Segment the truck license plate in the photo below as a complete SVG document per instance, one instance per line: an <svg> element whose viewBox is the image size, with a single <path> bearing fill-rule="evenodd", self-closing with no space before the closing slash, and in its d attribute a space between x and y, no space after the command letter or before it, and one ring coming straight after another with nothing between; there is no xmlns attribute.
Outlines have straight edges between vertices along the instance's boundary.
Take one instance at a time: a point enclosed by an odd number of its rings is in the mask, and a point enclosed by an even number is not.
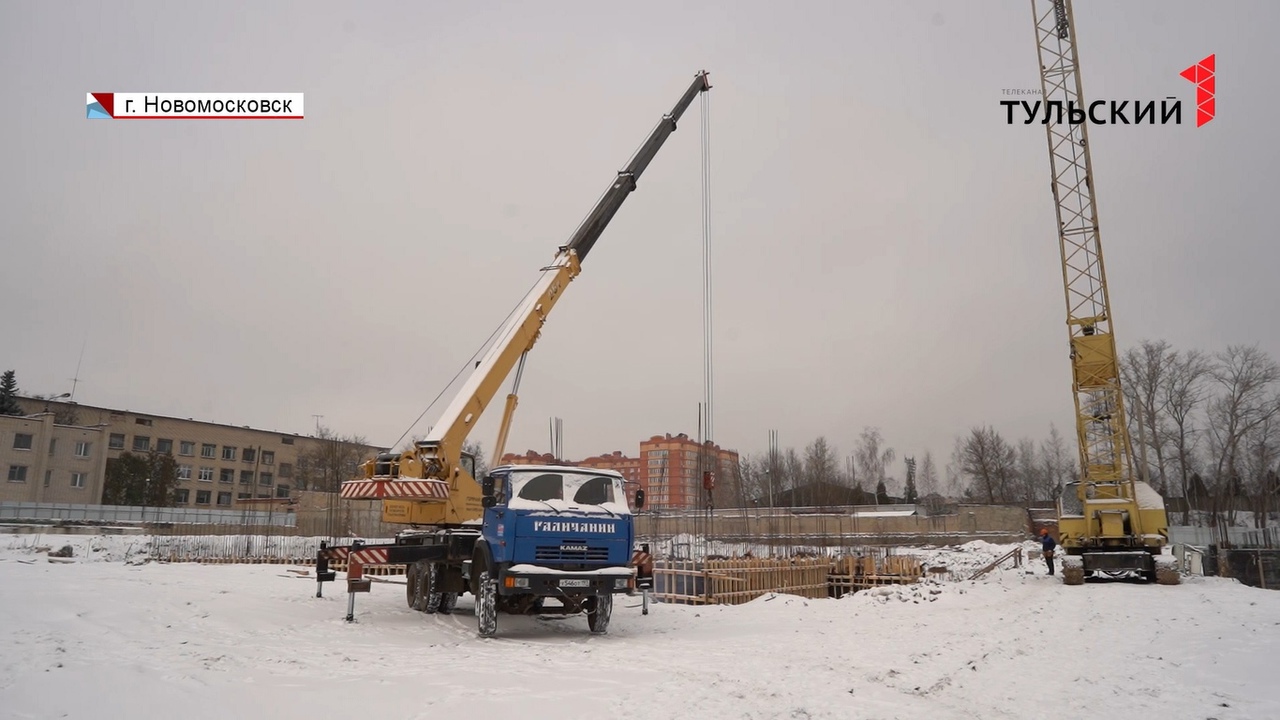
<svg viewBox="0 0 1280 720"><path fill-rule="evenodd" d="M559 587L590 587L590 579L563 579L559 581Z"/></svg>

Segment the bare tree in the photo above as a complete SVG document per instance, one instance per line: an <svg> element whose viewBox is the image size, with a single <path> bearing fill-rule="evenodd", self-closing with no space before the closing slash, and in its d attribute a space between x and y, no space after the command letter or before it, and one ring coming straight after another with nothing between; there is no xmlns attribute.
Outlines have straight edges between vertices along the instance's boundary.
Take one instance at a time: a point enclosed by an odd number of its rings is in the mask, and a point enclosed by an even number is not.
<svg viewBox="0 0 1280 720"><path fill-rule="evenodd" d="M1163 492L1167 492L1166 469L1166 452L1170 438L1165 417L1169 399L1165 390L1169 380L1176 354L1165 340L1153 341L1143 340L1138 347L1128 349L1121 364L1122 382L1126 401L1129 406L1131 424L1140 426L1140 432L1130 432L1132 440L1145 441L1146 454L1138 447L1136 461L1140 461L1145 455L1149 470L1142 477L1153 477L1155 486Z"/></svg>
<svg viewBox="0 0 1280 720"><path fill-rule="evenodd" d="M1012 499L1011 481L1015 474L1015 450L993 427L974 427L964 443L960 470L973 481L967 493L972 497L982 497L988 504L1007 503Z"/></svg>
<svg viewBox="0 0 1280 720"><path fill-rule="evenodd" d="M878 428L867 426L861 433L855 456L859 473L869 486L876 487L887 482L886 471L889 464L894 461L896 455L893 449L884 445L883 439Z"/></svg>
<svg viewBox="0 0 1280 720"><path fill-rule="evenodd" d="M809 504L826 506L838 504L838 500L830 495L831 486L837 484L839 479L839 470L836 452L824 437L820 436L806 447L804 459L806 482L810 489L819 491L809 499Z"/></svg>
<svg viewBox="0 0 1280 720"><path fill-rule="evenodd" d="M1277 490L1275 479L1280 459L1280 411L1273 411L1244 437L1245 452L1244 465L1248 490L1251 494L1255 528L1266 528L1269 514L1274 508L1275 494ZM1280 408L1280 397L1272 397L1271 404L1276 408Z"/></svg>
<svg viewBox="0 0 1280 720"><path fill-rule="evenodd" d="M1170 362L1165 387L1165 406L1170 422L1170 440L1177 472L1177 478L1184 502L1183 525L1189 524L1192 501L1200 499L1197 493L1193 492L1192 477L1195 473L1195 452L1199 435L1194 423L1194 413L1199 409L1207 394L1206 381L1209 376L1210 363L1204 353L1198 350L1188 350L1180 353L1176 351Z"/></svg>
<svg viewBox="0 0 1280 720"><path fill-rule="evenodd" d="M1030 508L1040 497L1040 490L1043 484L1041 477L1043 469L1038 460L1035 442L1029 438L1021 438L1018 443L1016 451L1017 488L1025 507Z"/></svg>
<svg viewBox="0 0 1280 720"><path fill-rule="evenodd" d="M926 497L939 493L939 481L937 468L931 452L926 451L920 463L918 475L918 481L919 491L922 497Z"/></svg>
<svg viewBox="0 0 1280 720"><path fill-rule="evenodd" d="M1271 357L1256 346L1233 345L1218 355L1218 361L1211 370L1211 375L1223 392L1209 404L1208 413L1214 472L1212 482L1214 523L1216 524L1227 497L1235 498L1242 491L1241 464L1244 438L1275 415L1278 408L1271 393L1272 386L1280 379L1280 367ZM1234 521L1235 504L1227 506L1228 525Z"/></svg>
<svg viewBox="0 0 1280 720"><path fill-rule="evenodd" d="M336 492L343 481L356 477L360 464L368 458L371 450L362 436L343 436L321 425L315 436L299 454L295 471L295 480L299 489Z"/></svg>
<svg viewBox="0 0 1280 720"><path fill-rule="evenodd" d="M1056 502L1060 497L1065 484L1074 474L1072 470L1075 461L1070 453L1062 436L1051 422L1049 437L1040 444L1040 459L1041 473L1039 477L1041 484L1041 491L1047 498Z"/></svg>

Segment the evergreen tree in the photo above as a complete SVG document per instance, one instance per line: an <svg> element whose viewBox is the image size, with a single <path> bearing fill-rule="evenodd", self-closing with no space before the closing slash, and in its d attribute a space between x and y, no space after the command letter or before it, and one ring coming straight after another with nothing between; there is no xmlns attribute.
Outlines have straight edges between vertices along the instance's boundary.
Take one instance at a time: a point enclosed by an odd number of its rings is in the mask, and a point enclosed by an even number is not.
<svg viewBox="0 0 1280 720"><path fill-rule="evenodd" d="M904 499L907 504L915 504L918 500L918 495L916 485L914 472L908 474L906 482Z"/></svg>
<svg viewBox="0 0 1280 720"><path fill-rule="evenodd" d="M23 411L17 402L18 390L15 371L7 369L0 378L0 415L22 415Z"/></svg>
<svg viewBox="0 0 1280 720"><path fill-rule="evenodd" d="M886 484L884 480L880 480L877 484L876 489L876 500L877 504L890 504L890 499L887 490Z"/></svg>

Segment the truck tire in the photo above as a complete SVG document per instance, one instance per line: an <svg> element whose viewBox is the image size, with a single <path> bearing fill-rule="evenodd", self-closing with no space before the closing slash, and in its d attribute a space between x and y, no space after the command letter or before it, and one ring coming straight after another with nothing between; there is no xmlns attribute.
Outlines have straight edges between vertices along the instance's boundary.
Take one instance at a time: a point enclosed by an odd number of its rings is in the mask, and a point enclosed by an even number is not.
<svg viewBox="0 0 1280 720"><path fill-rule="evenodd" d="M416 610L417 597L418 591L418 584L421 578L416 563L410 563L406 565L405 575L406 579L406 600L409 608Z"/></svg>
<svg viewBox="0 0 1280 720"><path fill-rule="evenodd" d="M478 575L475 609L478 626L478 634L482 637L491 637L496 634L497 626L497 592L496 581L492 576L489 569L485 568Z"/></svg>
<svg viewBox="0 0 1280 720"><path fill-rule="evenodd" d="M451 614L456 607L458 597L458 593L454 592L441 592L439 601L438 612L442 614Z"/></svg>
<svg viewBox="0 0 1280 720"><path fill-rule="evenodd" d="M414 563L416 577L413 609L421 612L434 613L439 601L438 593L433 597L431 591L432 584L431 571L432 564L425 561L418 561Z"/></svg>
<svg viewBox="0 0 1280 720"><path fill-rule="evenodd" d="M436 613L441 603L441 594L440 590L442 582L440 563L427 563L424 574L423 587L424 597L423 610L430 615Z"/></svg>
<svg viewBox="0 0 1280 720"><path fill-rule="evenodd" d="M597 595L587 602L587 613L589 629L595 634L603 634L607 633L613 605L613 595L607 592Z"/></svg>

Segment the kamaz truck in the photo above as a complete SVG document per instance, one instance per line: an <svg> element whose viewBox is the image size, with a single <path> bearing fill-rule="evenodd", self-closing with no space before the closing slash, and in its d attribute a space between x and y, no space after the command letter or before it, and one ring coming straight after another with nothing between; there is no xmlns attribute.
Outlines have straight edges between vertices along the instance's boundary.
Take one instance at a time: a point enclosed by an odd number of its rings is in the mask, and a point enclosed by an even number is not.
<svg viewBox="0 0 1280 720"><path fill-rule="evenodd" d="M475 458L462 451L465 440L512 370L516 375L506 402L492 458L501 459L515 409L523 364L553 306L579 272L585 258L694 99L711 87L706 71L698 73L671 112L665 114L570 238L558 251L533 288L495 336L494 341L427 436L403 452L382 453L362 464L360 477L343 482L339 495L347 499L381 499L383 521L408 526L390 544L330 546L322 542L317 554L318 582L334 580L327 563L405 564L407 605L422 612L451 612L460 593L474 594L479 635L494 636L499 612L522 614L586 614L590 630L600 634L608 629L614 595L652 587L652 561L646 547L636 547L633 517L623 476L613 471L562 465L508 465L495 467L477 482ZM643 508L644 492L634 491L636 509Z"/></svg>

